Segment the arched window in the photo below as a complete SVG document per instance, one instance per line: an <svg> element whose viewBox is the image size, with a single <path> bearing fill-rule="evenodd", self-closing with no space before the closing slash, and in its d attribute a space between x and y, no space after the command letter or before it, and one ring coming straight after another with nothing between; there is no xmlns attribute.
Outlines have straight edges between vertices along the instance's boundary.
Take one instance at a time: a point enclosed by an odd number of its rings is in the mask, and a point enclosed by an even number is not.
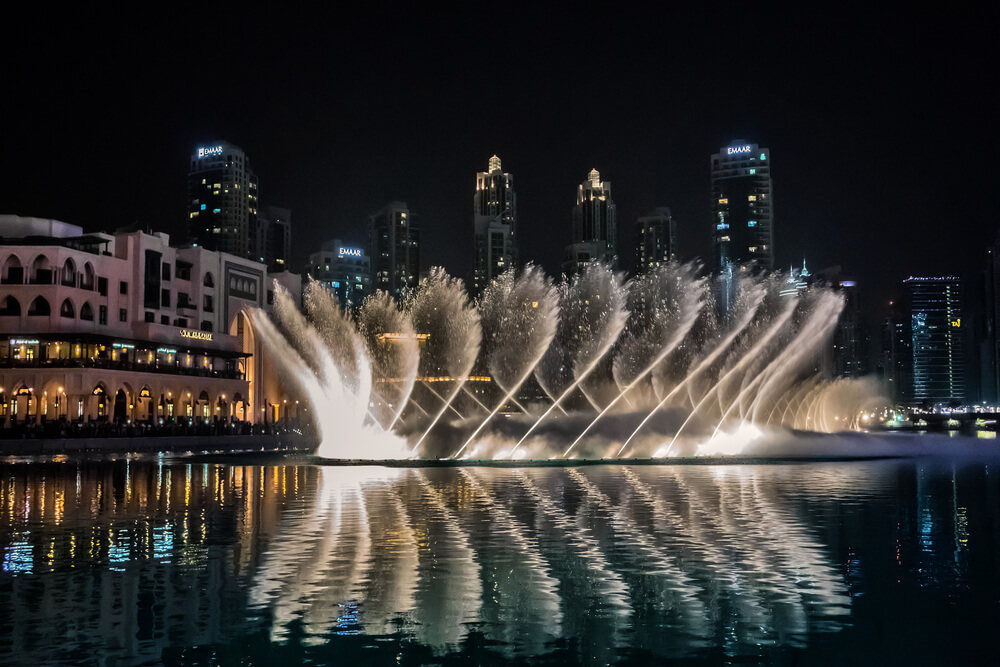
<svg viewBox="0 0 1000 667"><path fill-rule="evenodd" d="M205 287L214 287L214 281L213 277L211 273L206 273L204 277L203 283Z"/></svg>
<svg viewBox="0 0 1000 667"><path fill-rule="evenodd" d="M89 303L90 302L85 302L81 308L80 313L80 319L87 321L93 321L94 317L92 308Z"/></svg>
<svg viewBox="0 0 1000 667"><path fill-rule="evenodd" d="M47 300L43 297L39 296L32 301L27 314L30 316L49 316L51 313L50 306Z"/></svg>
<svg viewBox="0 0 1000 667"><path fill-rule="evenodd" d="M84 268L82 280L80 286L85 289L92 290L94 289L95 275L95 270L90 262L86 262Z"/></svg>
<svg viewBox="0 0 1000 667"><path fill-rule="evenodd" d="M53 284L53 275L49 260L44 254L36 257L32 264L32 268L30 280L31 284Z"/></svg>
<svg viewBox="0 0 1000 667"><path fill-rule="evenodd" d="M60 310L60 316L66 318L75 318L75 311L74 307L72 303L69 299L65 299L62 303Z"/></svg>
<svg viewBox="0 0 1000 667"><path fill-rule="evenodd" d="M7 284L23 284L24 280L23 267L19 259L16 255L10 254L4 261L2 269L2 273L0 273L0 283Z"/></svg>
<svg viewBox="0 0 1000 667"><path fill-rule="evenodd" d="M12 296L6 296L0 304L0 316L21 316L21 307L17 299Z"/></svg>
<svg viewBox="0 0 1000 667"><path fill-rule="evenodd" d="M61 274L61 285L73 287L76 285L76 267L74 262L71 258L67 258L63 266Z"/></svg>

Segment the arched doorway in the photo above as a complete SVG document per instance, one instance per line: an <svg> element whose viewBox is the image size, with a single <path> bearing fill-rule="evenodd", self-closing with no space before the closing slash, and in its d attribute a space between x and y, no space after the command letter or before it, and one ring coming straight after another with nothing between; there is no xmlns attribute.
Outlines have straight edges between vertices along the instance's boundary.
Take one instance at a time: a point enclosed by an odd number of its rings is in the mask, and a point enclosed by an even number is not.
<svg viewBox="0 0 1000 667"><path fill-rule="evenodd" d="M115 396L113 416L115 421L126 421L128 417L128 402L126 394L123 389L119 389Z"/></svg>
<svg viewBox="0 0 1000 667"><path fill-rule="evenodd" d="M246 407L245 411L247 419L252 420L255 393L256 367L256 360L254 354L256 338L251 319L246 310L242 310L237 313L230 327L230 334L237 338L239 350L244 355L238 359L238 369L249 386L245 399Z"/></svg>

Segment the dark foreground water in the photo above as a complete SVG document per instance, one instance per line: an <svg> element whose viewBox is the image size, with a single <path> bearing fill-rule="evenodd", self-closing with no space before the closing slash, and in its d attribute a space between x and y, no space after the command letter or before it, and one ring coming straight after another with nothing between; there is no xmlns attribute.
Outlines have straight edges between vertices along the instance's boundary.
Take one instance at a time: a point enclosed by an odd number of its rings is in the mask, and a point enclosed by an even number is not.
<svg viewBox="0 0 1000 667"><path fill-rule="evenodd" d="M996 664L1000 602L1000 465L983 460L902 460L745 466L606 466L510 469L480 468L400 469L316 466L284 460L208 462L187 459L123 458L112 461L7 461L0 464L0 664L87 663L112 664L510 664L703 663L759 664Z"/></svg>

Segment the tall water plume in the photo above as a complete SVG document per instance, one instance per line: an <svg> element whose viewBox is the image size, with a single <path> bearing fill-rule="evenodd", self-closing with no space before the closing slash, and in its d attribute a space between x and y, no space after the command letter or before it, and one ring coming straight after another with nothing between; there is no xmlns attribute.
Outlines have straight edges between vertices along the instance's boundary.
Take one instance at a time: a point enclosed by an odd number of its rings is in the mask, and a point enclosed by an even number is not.
<svg viewBox="0 0 1000 667"><path fill-rule="evenodd" d="M418 374L427 382L435 381L439 378L449 378L453 389L442 399L444 403L414 445L415 452L455 399L468 377L476 361L482 337L479 312L470 304L463 282L459 279L451 277L440 267L434 267L408 300L406 306L416 333L428 336L420 354Z"/></svg>
<svg viewBox="0 0 1000 667"><path fill-rule="evenodd" d="M372 367L374 406L372 410L376 420L385 429L393 428L403 413L413 388L418 369L419 355L418 342L410 318L402 312L393 298L384 291L380 290L366 299L358 311L357 319L359 331L366 344Z"/></svg>

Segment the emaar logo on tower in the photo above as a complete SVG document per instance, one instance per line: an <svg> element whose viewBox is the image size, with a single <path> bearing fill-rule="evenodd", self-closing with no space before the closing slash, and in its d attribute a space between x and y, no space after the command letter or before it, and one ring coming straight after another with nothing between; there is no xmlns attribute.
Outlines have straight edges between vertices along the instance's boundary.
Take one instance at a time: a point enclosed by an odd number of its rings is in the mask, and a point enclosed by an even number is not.
<svg viewBox="0 0 1000 667"><path fill-rule="evenodd" d="M215 146L213 147L202 147L198 148L198 157L201 158L209 156L218 155L222 154L222 146Z"/></svg>
<svg viewBox="0 0 1000 667"><path fill-rule="evenodd" d="M731 147L727 148L727 154L730 155L749 153L751 152L751 145L743 145L745 146Z"/></svg>
<svg viewBox="0 0 1000 667"><path fill-rule="evenodd" d="M362 253L361 249L346 248L342 247L339 250L339 254L341 257L346 256L361 257Z"/></svg>

